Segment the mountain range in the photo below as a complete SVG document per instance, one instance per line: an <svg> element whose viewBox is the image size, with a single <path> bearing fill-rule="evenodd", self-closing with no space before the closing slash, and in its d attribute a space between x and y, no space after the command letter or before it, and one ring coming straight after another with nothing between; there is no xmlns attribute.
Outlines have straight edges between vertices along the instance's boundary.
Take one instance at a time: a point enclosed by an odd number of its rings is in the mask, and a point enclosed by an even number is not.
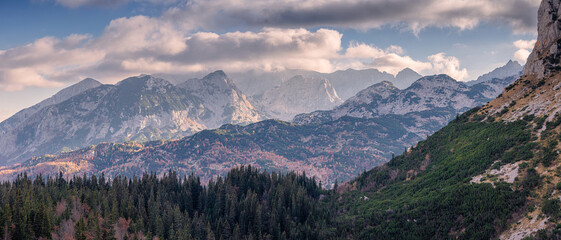
<svg viewBox="0 0 561 240"><path fill-rule="evenodd" d="M239 86L241 90L249 96L259 96L271 89L279 86L284 82L296 76L300 75L306 78L310 77L315 78L324 78L329 81L342 100L346 100L367 87L383 81L389 81L401 89L407 88L411 84L422 76L408 67L394 75L374 69L357 70L353 69L340 70L330 73L322 73L313 71L299 70L287 70L270 72L251 71L231 74L235 83Z"/></svg>
<svg viewBox="0 0 561 240"><path fill-rule="evenodd" d="M110 89L118 88L123 84L135 84L152 90L134 90L137 96L127 104L117 104L125 109L107 110L116 108L99 104L87 113L97 117L95 113L113 112L130 113L127 117L142 118L143 114L155 119L163 112L183 109L193 119L186 129L193 131L198 128L203 131L179 140L165 140L153 142L138 143L155 139L169 139L182 134L189 135L193 132L175 130L182 126L173 125L168 129L160 127L129 130L125 136L122 130L104 142L101 138L79 138L74 134L65 135L74 143L90 147L61 154L36 157L21 164L2 168L0 172L1 179L12 179L17 173L25 171L31 174L49 174L61 172L68 176L85 173L90 174L104 173L108 176L125 175L130 176L146 171L153 171L161 174L170 168L182 174L195 173L206 181L215 176L224 174L232 167L249 164L270 171L305 171L330 187L336 181L347 181L363 171L388 161L393 154L398 154L439 129L462 112L491 100L487 95L498 94L495 89L500 89L514 81L514 77L468 86L445 75L423 77L404 90L399 89L389 82L378 83L362 91L333 110L300 115L292 123L270 120L250 124L246 126L226 125L214 130L202 130L213 126L207 123L231 122L244 123L255 121L261 116L222 71L217 71L202 79L191 79L175 87L164 80L146 76L131 78L116 85L102 85ZM298 95L315 96L320 95L328 99L336 99L336 92L323 91L330 83L324 78L306 78L297 76L285 82L285 87L276 89L265 99L276 99L279 106L289 105L300 106L295 99ZM66 105L83 105L81 98L89 99L92 92L100 91L94 88L66 101ZM67 116L75 125L88 126L89 132L99 133L101 128L89 129L94 125L74 116L60 115L60 119ZM62 147L64 138L55 138L39 146ZM150 104L141 105L140 112L124 110L137 108L137 99L146 99ZM116 103L112 99L123 98L121 94L112 95L102 94L110 103ZM135 142L117 143L101 143L131 141L139 138L132 133L140 133L143 138ZM111 118L101 114L103 118L92 122L109 122ZM305 90L318 85L322 87L317 92ZM64 107L71 112L76 112L75 108ZM147 135L157 130L157 135ZM307 99L312 103L319 100ZM119 121L115 126L123 126ZM61 129L71 127L62 125ZM236 116L243 116L242 121ZM279 112L288 110L280 108Z"/></svg>
<svg viewBox="0 0 561 240"><path fill-rule="evenodd" d="M128 78L114 85L101 84L95 80L87 79L62 91L51 98L18 113L0 124L0 157L2 165L17 163L35 156L64 152L103 142L145 141L183 137L207 128L215 128L227 123L236 123L245 124L258 121L261 117L240 91L227 78L220 70L198 81L187 81L178 87L165 80L147 75Z"/></svg>
<svg viewBox="0 0 561 240"><path fill-rule="evenodd" d="M399 122L409 132L421 136L427 136L444 126L458 114L486 103L498 95L504 87L516 80L516 76L512 76L502 79L495 79L470 86L464 83L457 81L446 75L436 75L421 78L404 90L400 90L390 82L385 81L371 86L361 91L341 105L329 111L316 111L311 113L297 115L292 122L299 124L319 124L339 119L344 116L363 118L376 118L382 116L399 115L411 120Z"/></svg>

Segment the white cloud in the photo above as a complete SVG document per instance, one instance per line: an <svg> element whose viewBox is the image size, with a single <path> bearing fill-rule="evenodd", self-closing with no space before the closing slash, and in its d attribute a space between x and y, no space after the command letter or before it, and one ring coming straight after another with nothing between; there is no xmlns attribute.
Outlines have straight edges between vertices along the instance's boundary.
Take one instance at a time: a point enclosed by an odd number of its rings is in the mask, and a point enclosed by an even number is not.
<svg viewBox="0 0 561 240"><path fill-rule="evenodd" d="M156 18L151 18L144 16L135 16L130 18L121 18L113 20L110 23L105 29L102 36L95 40L92 47L104 50L111 54L119 54L123 55L132 54L149 54L153 55L166 54L176 54L182 51L186 48L184 34L176 29L169 23Z"/></svg>
<svg viewBox="0 0 561 240"><path fill-rule="evenodd" d="M531 51L536 43L536 40L518 40L514 42L513 43L513 44L517 49L514 54L514 59L522 63L523 65L527 60L528 56L530 55Z"/></svg>
<svg viewBox="0 0 561 240"><path fill-rule="evenodd" d="M343 69L351 67L356 69L375 68L395 75L404 68L410 68L418 72L424 72L430 70L433 66L428 62L424 62L415 60L408 56L403 56L403 50L401 47L393 45L385 49L376 48L376 46L353 42L348 47L344 55L338 63L338 68Z"/></svg>
<svg viewBox="0 0 561 240"><path fill-rule="evenodd" d="M514 46L520 49L533 49L534 46L536 42L535 38L534 40L518 40L514 42L513 41Z"/></svg>
<svg viewBox="0 0 561 240"><path fill-rule="evenodd" d="M438 53L428 57L428 58L432 64L432 71L437 73L441 73L446 74L457 80L462 81L467 80L468 72L466 68L460 68L460 61L456 57L450 56L446 56L445 53Z"/></svg>
<svg viewBox="0 0 561 240"><path fill-rule="evenodd" d="M64 85L59 82L50 81L40 74L35 70L31 68L16 68L12 69L0 71L0 89L7 91L18 91L30 86L43 87L59 87Z"/></svg>
<svg viewBox="0 0 561 240"><path fill-rule="evenodd" d="M467 80L468 74L467 69L461 68L459 59L452 56L448 56L444 53L438 53L427 57L427 61L423 61L415 60L409 56L404 56L402 47L396 46L391 46L386 49L381 49L371 45L355 43L351 43L344 54L338 61L338 69L344 69L349 67L357 69L371 68L375 68L395 75L404 68L410 68L417 72L425 74L446 74L461 82Z"/></svg>
<svg viewBox="0 0 561 240"><path fill-rule="evenodd" d="M57 87L62 85L61 79L57 79L58 74L67 70L80 68L80 66L89 65L99 61L104 58L104 52L93 49L86 48L87 41L90 37L86 35L72 35L62 40L56 38L48 37L39 39L30 44L10 49L0 52L0 89L11 91L21 90L26 87L32 86L45 87ZM66 79L71 81L76 79Z"/></svg>
<svg viewBox="0 0 561 240"><path fill-rule="evenodd" d="M342 35L339 31L322 28L312 31L302 28L264 28L259 31L231 32L220 34L209 32L190 33L161 18L152 18L144 16L114 19L97 39L87 35L71 35L63 39L48 37L38 39L31 44L0 51L0 89L13 91L32 86L43 87L56 87L88 77L92 77L110 83L115 82L129 76L146 73L182 74L196 72L204 72L222 69L228 72L255 69L270 71L286 69L300 69L327 72L351 67L359 69L374 68L394 74L407 67L424 74L445 73L459 80L464 80L467 76L467 71L461 68L458 59L438 53L425 60L417 60L406 55L402 47L393 45L385 49L361 43L351 43L346 49L341 46Z"/></svg>

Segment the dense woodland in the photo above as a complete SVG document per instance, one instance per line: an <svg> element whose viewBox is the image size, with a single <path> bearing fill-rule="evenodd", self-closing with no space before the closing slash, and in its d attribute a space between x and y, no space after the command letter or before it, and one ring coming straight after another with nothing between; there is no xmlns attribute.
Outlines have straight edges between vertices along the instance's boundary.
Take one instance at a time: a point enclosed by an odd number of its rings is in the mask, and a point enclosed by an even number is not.
<svg viewBox="0 0 561 240"><path fill-rule="evenodd" d="M542 180L536 173L535 164L547 164L557 156L548 146L539 146L532 131L544 123L540 118L530 118L510 123L497 122L474 115L475 110L458 117L447 126L402 155L395 157L388 163L364 173L352 181L328 190L314 179L294 173L279 174L262 172L250 166L233 169L224 177L203 186L197 176L181 177L171 171L161 178L153 174L131 179L120 177L109 180L102 176L63 178L30 178L23 174L13 182L0 184L0 231L5 237L13 239L236 239L375 239L488 239L494 237L510 223L513 213L527 206L527 197ZM527 164L521 167L522 175L512 184L501 182L474 184L469 181L489 168L495 168L521 159L536 159L534 164ZM561 202L547 202L546 215L556 217L561 216ZM559 233L554 231L542 234L549 237Z"/></svg>
<svg viewBox="0 0 561 240"><path fill-rule="evenodd" d="M155 238L164 239L325 239L325 226L330 225L329 211L321 211L318 202L326 192L314 179L292 173L285 174L263 173L250 166L231 170L225 178L220 178L204 187L196 176L180 178L173 171L161 178L153 174L131 179L123 178L116 178L110 181L102 176L78 177L67 180L61 177L44 179L38 178L33 180L24 175L20 177L12 183L5 183L0 186L1 199L0 224L1 233L7 238L16 239L36 239L40 238L65 239L149 239Z"/></svg>

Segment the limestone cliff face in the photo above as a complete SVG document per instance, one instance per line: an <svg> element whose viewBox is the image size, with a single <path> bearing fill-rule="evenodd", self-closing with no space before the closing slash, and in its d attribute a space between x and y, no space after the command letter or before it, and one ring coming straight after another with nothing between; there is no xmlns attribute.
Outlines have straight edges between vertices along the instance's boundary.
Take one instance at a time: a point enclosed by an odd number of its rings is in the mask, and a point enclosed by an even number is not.
<svg viewBox="0 0 561 240"><path fill-rule="evenodd" d="M559 13L559 8L561 4L561 1L557 0L547 0L542 2L538 11L538 38L535 46L527 62L524 74L527 75L537 75L537 78L541 78L551 73L551 71L560 67L561 47L561 41L559 41L561 36L561 25Z"/></svg>

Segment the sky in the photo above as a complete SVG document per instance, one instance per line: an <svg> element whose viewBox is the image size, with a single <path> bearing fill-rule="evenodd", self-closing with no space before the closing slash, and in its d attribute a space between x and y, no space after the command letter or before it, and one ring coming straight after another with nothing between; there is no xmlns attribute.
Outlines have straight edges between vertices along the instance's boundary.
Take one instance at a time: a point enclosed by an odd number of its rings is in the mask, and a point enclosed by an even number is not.
<svg viewBox="0 0 561 240"><path fill-rule="evenodd" d="M278 71L285 69L300 69L328 72L350 68L359 69L374 68L394 74L407 67L425 75L445 73L460 81L473 80L512 59L524 64L535 43L538 7L541 0L214 0L0 0L0 117L0 121L52 95L63 88L90 76L104 83L115 83L129 76L144 74L202 75L220 69L226 72L240 72L249 70Z"/></svg>

